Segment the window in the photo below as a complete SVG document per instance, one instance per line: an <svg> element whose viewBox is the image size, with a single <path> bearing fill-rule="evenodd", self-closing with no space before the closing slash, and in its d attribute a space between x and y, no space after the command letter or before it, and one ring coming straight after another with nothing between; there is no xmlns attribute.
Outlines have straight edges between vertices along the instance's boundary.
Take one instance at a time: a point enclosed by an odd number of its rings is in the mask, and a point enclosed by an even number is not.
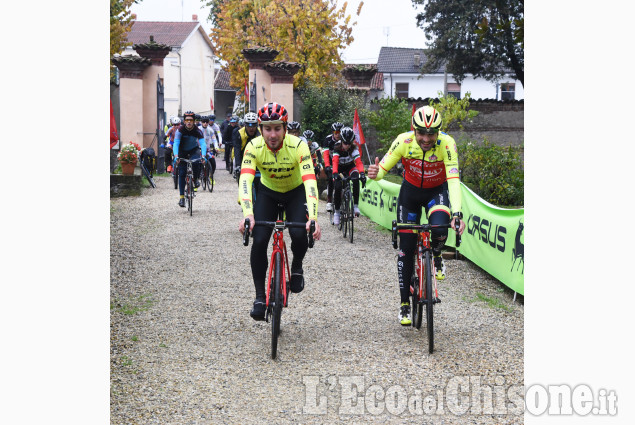
<svg viewBox="0 0 635 425"><path fill-rule="evenodd" d="M397 98L408 98L409 96L408 91L409 93L409 83L396 83L395 86L395 94Z"/></svg>
<svg viewBox="0 0 635 425"><path fill-rule="evenodd" d="M449 96L453 96L458 99L460 100L461 98L461 85L457 83L447 83L447 93Z"/></svg>
<svg viewBox="0 0 635 425"><path fill-rule="evenodd" d="M515 83L502 83L501 86L501 100L514 100L515 96Z"/></svg>

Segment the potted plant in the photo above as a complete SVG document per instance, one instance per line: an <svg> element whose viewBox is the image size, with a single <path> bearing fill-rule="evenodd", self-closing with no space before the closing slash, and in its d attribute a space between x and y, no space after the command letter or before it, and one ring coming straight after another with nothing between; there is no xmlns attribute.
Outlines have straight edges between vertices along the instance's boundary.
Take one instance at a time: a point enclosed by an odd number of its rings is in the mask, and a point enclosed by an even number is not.
<svg viewBox="0 0 635 425"><path fill-rule="evenodd" d="M123 146L120 151L117 157L121 165L123 175L134 175L134 169L137 163L138 159L138 154L141 149L139 145L130 141L129 143Z"/></svg>

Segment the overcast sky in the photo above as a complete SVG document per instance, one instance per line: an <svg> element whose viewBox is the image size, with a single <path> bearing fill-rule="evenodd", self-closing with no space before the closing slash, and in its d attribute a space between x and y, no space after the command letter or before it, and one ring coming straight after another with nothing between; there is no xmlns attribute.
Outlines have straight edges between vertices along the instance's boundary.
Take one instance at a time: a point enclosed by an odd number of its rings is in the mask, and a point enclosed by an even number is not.
<svg viewBox="0 0 635 425"><path fill-rule="evenodd" d="M353 36L356 40L341 54L345 63L376 63L380 48L388 45L394 47L421 47L425 45L424 31L417 27L415 17L418 12L414 9L411 0L365 0L359 17L354 15L361 0L350 0L346 11L358 22L353 28ZM203 9L203 3L199 0L143 0L138 4L134 4L131 8L132 13L137 13L137 20L150 21L188 21L192 19L192 15L197 14L199 20L209 34L211 26L207 19L209 12L208 6ZM346 0L338 0L340 7Z"/></svg>

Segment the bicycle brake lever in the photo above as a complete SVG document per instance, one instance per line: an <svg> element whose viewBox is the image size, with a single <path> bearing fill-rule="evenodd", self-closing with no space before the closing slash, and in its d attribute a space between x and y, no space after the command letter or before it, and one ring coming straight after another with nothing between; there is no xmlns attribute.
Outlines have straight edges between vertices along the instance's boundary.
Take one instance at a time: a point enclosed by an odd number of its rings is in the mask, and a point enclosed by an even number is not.
<svg viewBox="0 0 635 425"><path fill-rule="evenodd" d="M311 220L309 232L309 248L311 248L315 245L314 244L313 234L315 230L315 221L313 220Z"/></svg>
<svg viewBox="0 0 635 425"><path fill-rule="evenodd" d="M246 218L244 222L245 230L244 228L243 239L243 244L244 246L248 246L249 242L250 228L250 219L248 218Z"/></svg>
<svg viewBox="0 0 635 425"><path fill-rule="evenodd" d="M398 246L397 245L397 222L398 221L394 220L392 222L392 241L393 247L395 250Z"/></svg>

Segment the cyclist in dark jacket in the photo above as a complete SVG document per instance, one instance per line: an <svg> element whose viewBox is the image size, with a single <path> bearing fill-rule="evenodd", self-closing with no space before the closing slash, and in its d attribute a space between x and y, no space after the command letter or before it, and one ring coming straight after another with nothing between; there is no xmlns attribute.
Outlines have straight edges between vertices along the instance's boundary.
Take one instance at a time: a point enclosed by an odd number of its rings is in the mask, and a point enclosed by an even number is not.
<svg viewBox="0 0 635 425"><path fill-rule="evenodd" d="M204 137L199 128L194 125L195 115L191 110L184 113L184 124L180 125L176 133L173 148L174 155L178 168L180 198L178 203L180 207L185 207L184 191L185 189L185 181L187 170L187 164L184 162L179 162L179 158L185 158L193 161L202 159L205 155L207 150ZM195 178L195 186L199 187L198 177L200 174L201 161L196 161L193 165L193 171Z"/></svg>

